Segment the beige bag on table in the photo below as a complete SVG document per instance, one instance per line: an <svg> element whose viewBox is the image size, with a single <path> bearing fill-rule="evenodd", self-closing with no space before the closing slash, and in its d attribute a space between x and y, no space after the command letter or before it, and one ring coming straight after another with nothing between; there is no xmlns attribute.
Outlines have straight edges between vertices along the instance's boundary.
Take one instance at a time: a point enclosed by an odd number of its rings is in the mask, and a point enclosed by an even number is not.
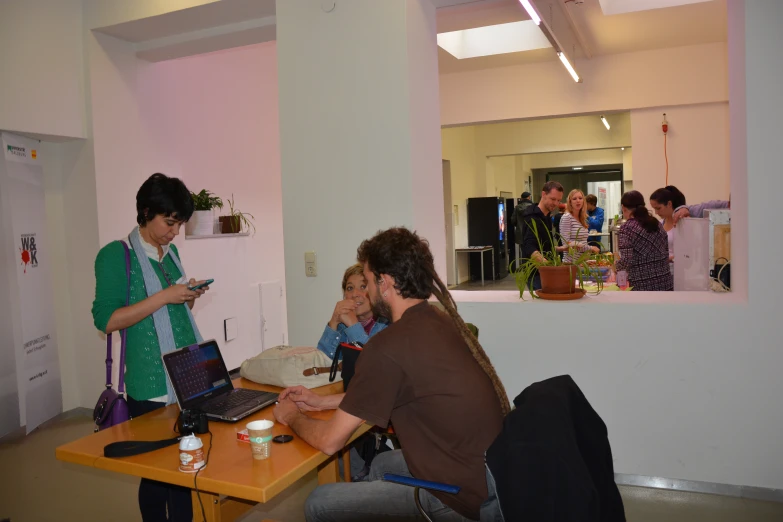
<svg viewBox="0 0 783 522"><path fill-rule="evenodd" d="M329 377L332 360L324 353L313 347L276 346L265 350L260 354L243 362L240 368L240 373L242 377L257 383L285 387L300 385L309 388L313 388L329 384ZM342 378L339 371L333 382L340 382Z"/></svg>

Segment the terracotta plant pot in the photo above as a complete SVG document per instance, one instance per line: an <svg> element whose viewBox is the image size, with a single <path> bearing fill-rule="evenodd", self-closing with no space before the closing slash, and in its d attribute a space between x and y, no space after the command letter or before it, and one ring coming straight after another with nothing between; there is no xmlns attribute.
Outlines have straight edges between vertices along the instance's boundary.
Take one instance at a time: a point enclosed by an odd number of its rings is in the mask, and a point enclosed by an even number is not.
<svg viewBox="0 0 783 522"><path fill-rule="evenodd" d="M241 220L237 217L225 216L220 216L219 219L222 234L238 233L242 232L242 224Z"/></svg>
<svg viewBox="0 0 783 522"><path fill-rule="evenodd" d="M573 265L564 265L560 266L544 266L539 268L542 286L541 291L548 294L570 294L575 292L575 282L577 275L577 267Z"/></svg>

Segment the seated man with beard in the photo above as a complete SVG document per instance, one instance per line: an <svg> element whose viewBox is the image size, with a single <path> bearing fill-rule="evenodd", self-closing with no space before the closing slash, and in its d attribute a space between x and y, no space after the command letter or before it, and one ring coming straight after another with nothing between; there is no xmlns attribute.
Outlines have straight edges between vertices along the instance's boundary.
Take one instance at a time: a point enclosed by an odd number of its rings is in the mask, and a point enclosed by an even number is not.
<svg viewBox="0 0 783 522"><path fill-rule="evenodd" d="M480 511L489 505L484 466L484 453L501 430L503 417L509 410L508 397L483 349L457 313L454 301L435 271L432 255L427 242L406 228L392 228L364 241L358 249L358 261L362 264L375 317L387 317L391 324L369 340L360 358L350 387L345 394L318 396L304 387L285 389L274 412L275 417L311 445L330 455L341 449L358 426L365 421L384 428L392 422L403 449L384 453L374 458L368 482L320 485L306 501L305 512L307 521L378 520L410 519L419 515L411 488L381 480L384 473L407 475L420 479L453 484L462 487L457 495L421 490L420 497L425 511L436 520L460 521L479 520ZM327 421L310 418L301 411L336 409L335 414ZM444 306L446 314L426 302L433 294Z"/></svg>

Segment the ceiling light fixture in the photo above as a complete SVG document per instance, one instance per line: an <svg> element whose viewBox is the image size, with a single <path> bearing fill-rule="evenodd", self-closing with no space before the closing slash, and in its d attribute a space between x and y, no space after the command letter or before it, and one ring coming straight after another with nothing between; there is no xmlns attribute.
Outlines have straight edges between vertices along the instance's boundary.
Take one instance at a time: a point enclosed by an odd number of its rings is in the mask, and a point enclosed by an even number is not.
<svg viewBox="0 0 783 522"><path fill-rule="evenodd" d="M600 118L607 130L610 130L610 125L606 118L602 115Z"/></svg>
<svg viewBox="0 0 783 522"><path fill-rule="evenodd" d="M582 81L579 75L574 68L554 33L545 20L540 20L540 24L539 27L554 48L560 60L576 83L581 83ZM524 4L525 0L519 0Z"/></svg>
<svg viewBox="0 0 783 522"><path fill-rule="evenodd" d="M533 22L537 25L541 25L541 19L530 2L530 0L519 0L521 4L528 14Z"/></svg>
<svg viewBox="0 0 783 522"><path fill-rule="evenodd" d="M624 151L625 149L625 147L621 147L621 151Z"/></svg>
<svg viewBox="0 0 783 522"><path fill-rule="evenodd" d="M582 167L572 167L572 170L581 170L584 168Z"/></svg>
<svg viewBox="0 0 783 522"><path fill-rule="evenodd" d="M571 64L567 57L563 51L559 51L558 56L560 60L567 70L575 82L580 83L581 79Z"/></svg>

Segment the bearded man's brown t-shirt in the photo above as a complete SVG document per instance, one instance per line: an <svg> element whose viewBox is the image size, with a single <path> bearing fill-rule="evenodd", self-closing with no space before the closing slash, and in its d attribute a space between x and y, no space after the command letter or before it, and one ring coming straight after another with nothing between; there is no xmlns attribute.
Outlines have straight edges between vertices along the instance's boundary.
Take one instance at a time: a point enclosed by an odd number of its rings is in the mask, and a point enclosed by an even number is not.
<svg viewBox="0 0 783 522"><path fill-rule="evenodd" d="M488 497L484 467L484 454L501 430L502 416L500 404L491 381L474 358L451 318L425 301L406 310L401 318L369 340L357 362L356 373L340 406L343 411L384 428L391 422L399 439L407 465L415 478L461 486L461 491L455 495L437 492L431 492L444 503L465 517L478 521L480 506Z"/></svg>

